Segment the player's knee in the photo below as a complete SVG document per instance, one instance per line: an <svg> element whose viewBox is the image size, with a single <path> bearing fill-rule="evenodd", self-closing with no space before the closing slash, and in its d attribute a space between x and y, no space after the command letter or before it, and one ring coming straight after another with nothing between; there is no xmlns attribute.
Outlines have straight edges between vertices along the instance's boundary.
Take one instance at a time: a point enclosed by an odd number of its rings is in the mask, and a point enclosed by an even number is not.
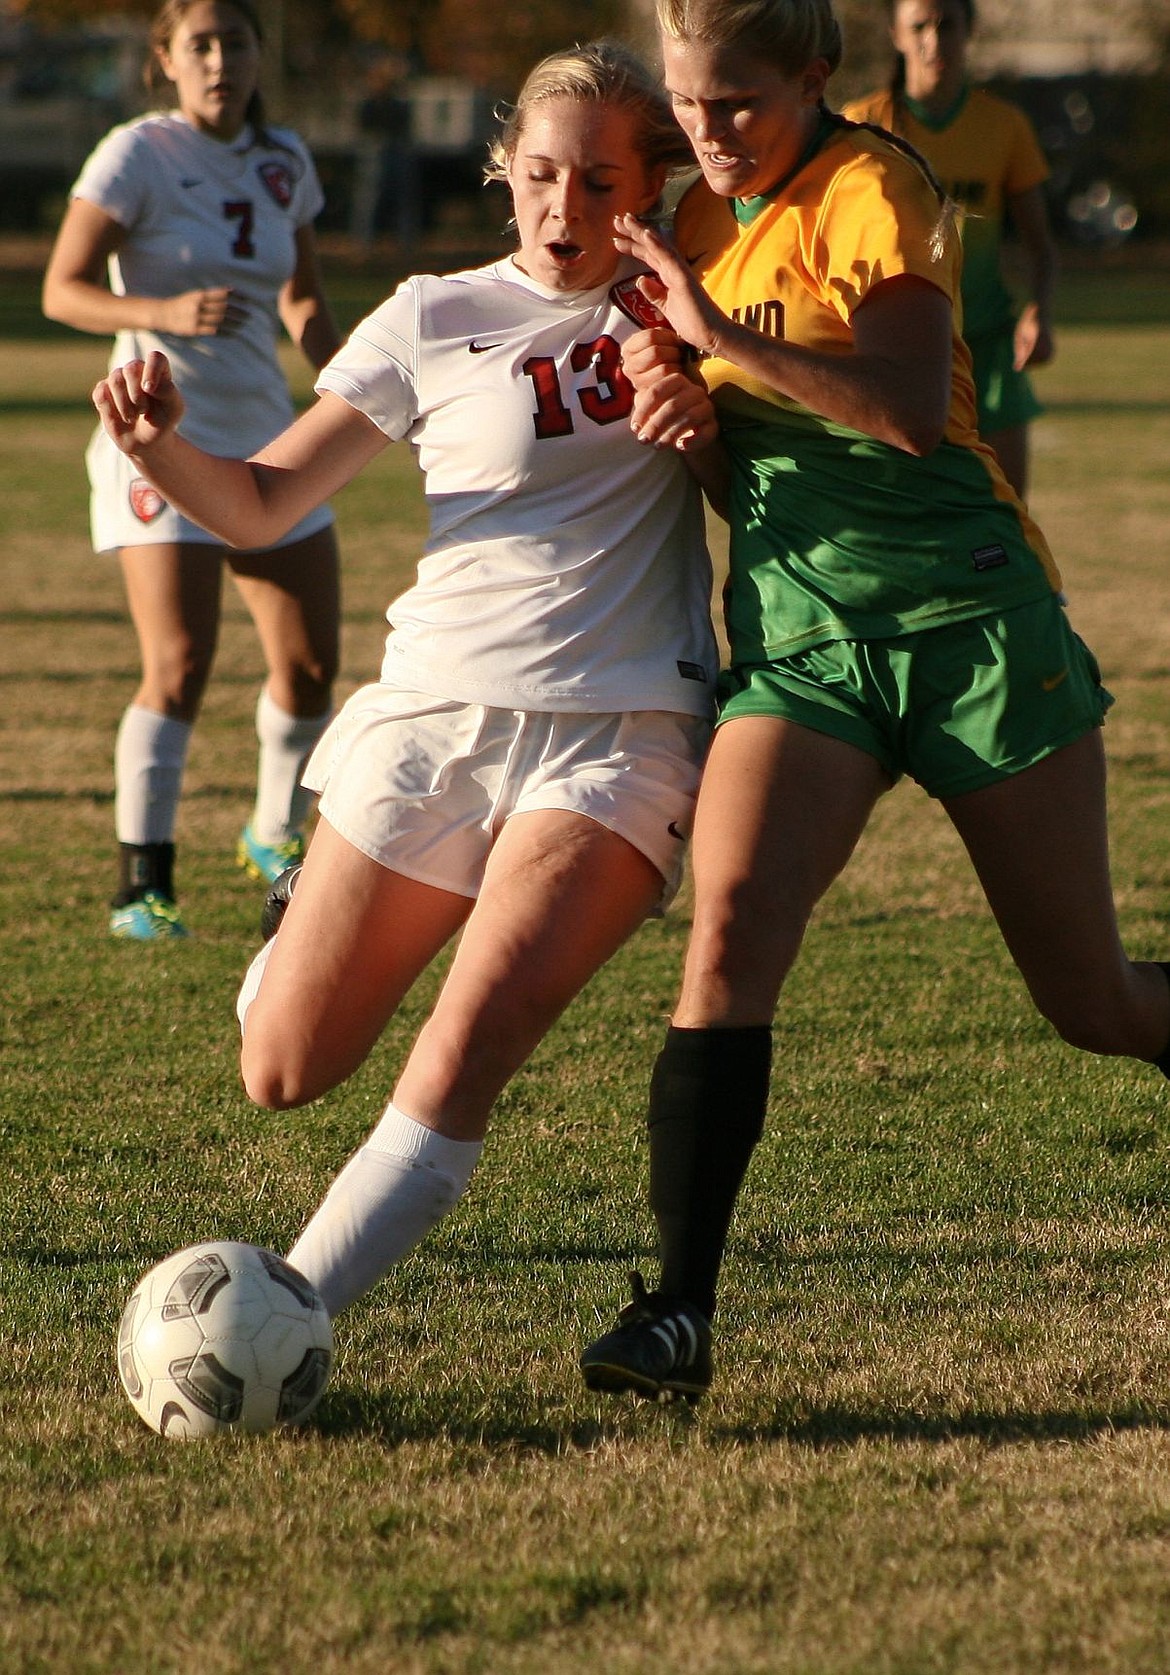
<svg viewBox="0 0 1170 1675"><path fill-rule="evenodd" d="M240 1072L248 1098L263 1109L284 1110L305 1104L321 1091L312 1086L305 1073L307 1067L289 1059L282 1051L271 1051L260 1030L245 1029L240 1057Z"/></svg>
<svg viewBox="0 0 1170 1675"><path fill-rule="evenodd" d="M185 719L191 719L197 712L209 678L213 657L213 651L184 638L166 642L151 660L146 681L153 695L153 706L161 713Z"/></svg>
<svg viewBox="0 0 1170 1675"><path fill-rule="evenodd" d="M1124 1004L1124 997L1114 997L1100 990L1091 990L1080 994L1065 996L1042 1006L1042 1011L1064 1041L1075 1048L1102 1056L1132 1054L1134 1030L1132 1010Z"/></svg>

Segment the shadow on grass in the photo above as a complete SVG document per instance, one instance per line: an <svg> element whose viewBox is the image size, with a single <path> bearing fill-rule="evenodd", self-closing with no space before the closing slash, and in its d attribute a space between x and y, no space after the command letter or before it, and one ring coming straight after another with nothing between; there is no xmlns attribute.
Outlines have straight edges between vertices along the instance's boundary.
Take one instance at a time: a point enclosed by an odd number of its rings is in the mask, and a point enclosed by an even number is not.
<svg viewBox="0 0 1170 1675"><path fill-rule="evenodd" d="M892 1408L856 1409L833 1405L820 1408L779 1407L770 1421L730 1426L718 1422L718 1393L698 1409L680 1403L665 1407L627 1397L607 1399L599 1418L562 1419L533 1412L534 1394L526 1385L513 1394L494 1392L477 1404L477 1392L465 1388L404 1398L391 1391L372 1393L338 1389L331 1390L311 1428L326 1439L365 1438L391 1450L410 1444L432 1442L552 1457L594 1449L607 1442L649 1441L666 1425L668 1435L701 1426L705 1445L720 1449L781 1445L816 1451L845 1451L866 1443L933 1444L973 1441L991 1449L1023 1444L1084 1443L1106 1436L1143 1431L1170 1432L1170 1407L1141 1404L1033 1411L1024 1409L919 1413ZM548 1407L561 1406L561 1398L549 1398Z"/></svg>
<svg viewBox="0 0 1170 1675"><path fill-rule="evenodd" d="M1110 1408L1028 1410L1024 1409L922 1413L889 1409L855 1410L836 1405L810 1409L780 1406L771 1420L762 1424L710 1429L711 1441L741 1445L755 1445L779 1442L816 1449L844 1449L869 1441L942 1443L971 1439L993 1448L1022 1443L1085 1442L1106 1435L1143 1430L1170 1431L1170 1407L1133 1403Z"/></svg>

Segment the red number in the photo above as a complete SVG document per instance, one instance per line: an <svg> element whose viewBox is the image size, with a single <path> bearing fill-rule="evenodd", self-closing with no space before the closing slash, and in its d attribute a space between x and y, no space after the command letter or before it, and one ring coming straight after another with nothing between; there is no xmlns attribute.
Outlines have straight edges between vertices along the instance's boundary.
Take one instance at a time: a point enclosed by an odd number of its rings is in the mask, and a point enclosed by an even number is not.
<svg viewBox="0 0 1170 1675"><path fill-rule="evenodd" d="M575 372L583 372L593 363L597 374L597 385L582 387L578 393L583 412L598 425L606 425L629 416L633 403L633 388L622 369L620 347L614 339L606 335L592 342L575 346L569 362Z"/></svg>
<svg viewBox="0 0 1170 1675"><path fill-rule="evenodd" d="M574 428L572 416L562 399L555 361L552 357L534 356L524 361L521 371L532 380L537 398L537 407L533 417L535 433L539 440L571 434Z"/></svg>
<svg viewBox="0 0 1170 1675"><path fill-rule="evenodd" d="M570 356L570 367L576 373L584 372L592 365L597 371L597 384L580 388L576 393L583 411L595 424L606 425L628 416L633 406L633 388L620 366L620 345L609 336L605 335L593 341L575 345ZM534 356L523 362L522 371L533 383L538 403L533 418L536 437L544 439L572 434L574 428L573 417L563 398L554 357Z"/></svg>
<svg viewBox="0 0 1170 1675"><path fill-rule="evenodd" d="M252 236L254 224L254 209L251 200L237 200L223 202L223 218L238 222L237 234L231 247L231 253L236 257L250 259L255 257L256 251Z"/></svg>

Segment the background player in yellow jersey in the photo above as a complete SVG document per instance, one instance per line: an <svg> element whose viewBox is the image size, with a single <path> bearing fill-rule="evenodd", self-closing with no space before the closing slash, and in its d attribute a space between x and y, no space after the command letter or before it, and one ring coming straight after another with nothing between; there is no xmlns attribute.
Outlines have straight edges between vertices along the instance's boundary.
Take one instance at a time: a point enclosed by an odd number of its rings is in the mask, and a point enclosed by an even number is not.
<svg viewBox="0 0 1170 1675"><path fill-rule="evenodd" d="M652 228L622 217L617 243L653 270L639 285L670 321L627 342L624 361L639 391L631 421L646 443L667 444L680 426L669 405L685 392L687 344L701 352L727 462L710 457L702 474L730 521L729 669L698 803L693 842L695 909L680 998L652 1080L649 1115L651 1204L659 1229L663 1274L581 1358L591 1388L696 1397L711 1380L710 1322L727 1225L767 1107L773 1011L815 905L848 860L879 797L905 772L939 799L963 840L1010 951L1038 1007L1068 1041L1088 1050L1149 1060L1170 1075L1170 970L1129 960L1121 945L1109 878L1101 720L1108 702L1090 654L1068 626L1049 550L975 430L969 353L955 324L961 253L949 209L923 163L896 138L829 113L823 94L842 47L830 0L657 0L667 88L703 171L678 208L677 249Z"/></svg>
<svg viewBox="0 0 1170 1675"><path fill-rule="evenodd" d="M967 47L975 20L973 0L887 0L896 63L891 87L844 107L846 117L879 124L905 138L930 162L941 183L960 209L964 258L962 283L963 331L973 357L980 434L994 448L1006 475L1021 497L1027 492L1029 422L1040 410L1024 368L1046 364L1053 352L1051 309L1056 263L1043 192L1049 169L1027 116L1019 108L968 81ZM1018 313L1002 272L1002 239L1006 216L1016 231L1024 263L1027 299Z"/></svg>

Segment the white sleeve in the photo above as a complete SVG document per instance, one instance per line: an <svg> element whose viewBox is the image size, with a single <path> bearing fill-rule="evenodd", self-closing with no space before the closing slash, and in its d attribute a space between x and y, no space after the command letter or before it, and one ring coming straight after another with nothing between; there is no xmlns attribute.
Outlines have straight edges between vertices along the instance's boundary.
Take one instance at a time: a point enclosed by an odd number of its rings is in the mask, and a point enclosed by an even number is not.
<svg viewBox="0 0 1170 1675"><path fill-rule="evenodd" d="M71 195L92 203L127 229L132 228L142 215L147 200L151 159L149 146L143 143L134 125L123 125L111 131L98 145L87 160L71 190Z"/></svg>
<svg viewBox="0 0 1170 1675"><path fill-rule="evenodd" d="M369 418L392 440L402 440L420 416L417 390L419 297L414 280L407 281L369 316L359 323L346 343L321 372L315 386L318 393L330 391Z"/></svg>

